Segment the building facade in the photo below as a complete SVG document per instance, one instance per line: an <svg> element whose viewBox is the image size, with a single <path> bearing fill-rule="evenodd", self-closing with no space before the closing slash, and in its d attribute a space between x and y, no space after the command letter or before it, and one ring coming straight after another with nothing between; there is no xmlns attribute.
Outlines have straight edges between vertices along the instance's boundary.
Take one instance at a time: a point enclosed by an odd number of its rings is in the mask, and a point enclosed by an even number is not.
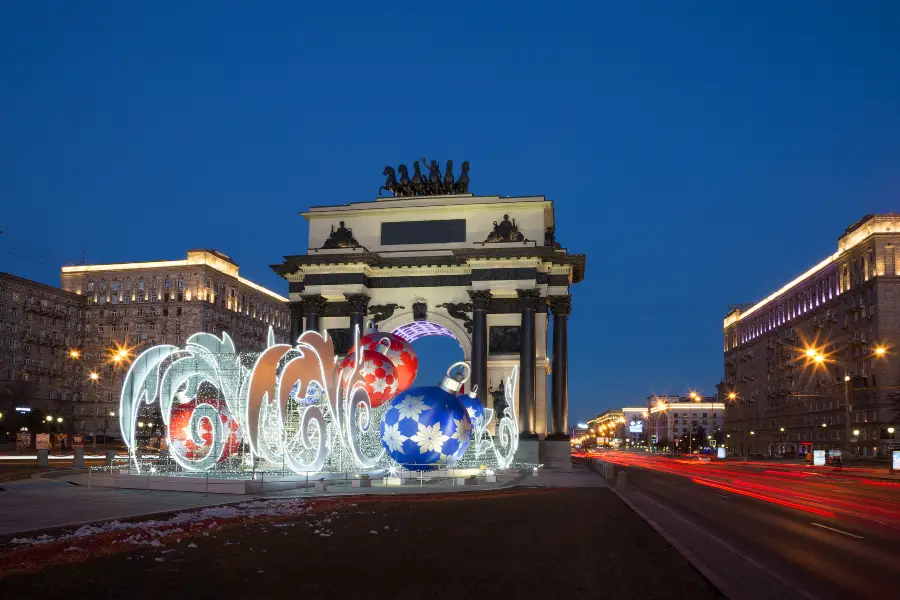
<svg viewBox="0 0 900 600"><path fill-rule="evenodd" d="M686 443L692 446L712 446L722 441L726 420L726 405L722 402L717 402L715 397L687 396L669 396L659 397L655 396L648 399L648 420L647 427L652 446L663 448L678 446ZM696 440L701 440L699 445Z"/></svg>
<svg viewBox="0 0 900 600"><path fill-rule="evenodd" d="M290 319L286 298L239 276L238 265L226 255L214 250L190 250L185 260L66 266L61 271L62 290L6 274L0 275L0 371L4 397L25 394L27 406L64 417L68 431L90 435L101 434L118 437L118 421L115 412L128 362L144 348L159 344L183 345L187 337L195 332L228 333L240 351L257 351L265 348L270 325L277 343L288 342Z"/></svg>
<svg viewBox="0 0 900 600"><path fill-rule="evenodd" d="M69 358L69 349L77 345L81 338L86 300L76 294L6 273L0 273L0 403L0 411L10 414L17 406L57 414L61 407L80 400L84 392L85 378L81 368Z"/></svg>
<svg viewBox="0 0 900 600"><path fill-rule="evenodd" d="M648 409L643 407L627 407L620 409L612 409L602 413L588 423L599 445L611 445L625 448L646 445L647 441Z"/></svg>
<svg viewBox="0 0 900 600"><path fill-rule="evenodd" d="M852 225L839 237L837 251L755 305L732 310L724 320L724 378L719 387L719 397L728 400L727 417L729 439L736 452L775 454L801 453L816 448L839 448L851 453L870 456L882 454L893 442L887 429L896 423L890 399L891 387L900 384L900 358L895 354L900 348L900 266L897 261L897 248L900 244L900 215L869 215Z"/></svg>
<svg viewBox="0 0 900 600"><path fill-rule="evenodd" d="M110 435L118 435L118 419L109 419L119 398L127 361L115 361L115 349L128 348L132 357L144 348L159 344L183 345L187 337L196 332L229 333L239 351L261 350L266 346L269 325L273 328L276 342L287 342L290 320L286 298L240 276L238 265L228 256L214 250L190 250L184 260L65 266L61 272L62 289L85 298L83 331L77 349L88 373L97 373L84 395L84 401L72 408L76 431L109 430Z"/></svg>
<svg viewBox="0 0 900 600"><path fill-rule="evenodd" d="M537 456L537 439L561 442L560 458L568 462L568 317L571 307L569 287L583 279L585 256L570 253L556 241L553 202L541 196L522 197L477 196L466 194L389 198L337 206L314 207L302 214L309 222L309 240L305 254L291 255L273 269L289 281L294 336L303 330L328 331L341 347L349 346L351 331L372 319L382 331L391 331L411 341L430 334L455 338L472 367L472 382L483 402L490 403L489 393L518 365L517 410L522 438L519 453L534 450L533 456L520 456L520 461L549 463L555 459L547 455ZM547 397L547 377L553 368L550 402ZM548 330L553 315L552 365Z"/></svg>

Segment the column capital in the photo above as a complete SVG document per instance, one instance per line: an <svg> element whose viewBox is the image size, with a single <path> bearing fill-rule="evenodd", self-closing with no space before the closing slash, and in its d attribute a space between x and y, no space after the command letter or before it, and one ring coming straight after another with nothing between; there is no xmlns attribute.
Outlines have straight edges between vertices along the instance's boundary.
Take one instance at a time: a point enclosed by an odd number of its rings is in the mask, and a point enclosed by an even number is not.
<svg viewBox="0 0 900 600"><path fill-rule="evenodd" d="M540 298L540 291L536 289L518 289L517 293L519 301L520 310L528 310L537 311Z"/></svg>
<svg viewBox="0 0 900 600"><path fill-rule="evenodd" d="M303 296L302 302L305 312L310 313L319 314L323 313L327 304L327 299L320 295L310 295L306 296Z"/></svg>
<svg viewBox="0 0 900 600"><path fill-rule="evenodd" d="M368 304L371 298L369 295L361 293L357 293L353 294L344 294L349 304L350 313L359 313L366 314L368 311Z"/></svg>
<svg viewBox="0 0 900 600"><path fill-rule="evenodd" d="M571 296L565 295L567 296L552 296L548 297L548 303L555 317L556 316L568 316L571 311Z"/></svg>
<svg viewBox="0 0 900 600"><path fill-rule="evenodd" d="M492 298L492 293L488 290L468 290L468 294L472 302L474 310L488 310L490 301Z"/></svg>

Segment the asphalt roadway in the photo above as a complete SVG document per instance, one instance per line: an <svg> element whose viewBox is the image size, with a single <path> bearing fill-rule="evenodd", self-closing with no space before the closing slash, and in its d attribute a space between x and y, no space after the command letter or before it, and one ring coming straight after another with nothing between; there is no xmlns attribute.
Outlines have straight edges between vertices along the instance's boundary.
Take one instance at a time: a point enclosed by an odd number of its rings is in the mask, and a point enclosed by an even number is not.
<svg viewBox="0 0 900 600"><path fill-rule="evenodd" d="M900 584L900 483L839 475L798 465L780 465L776 463L707 463L624 453L608 453L600 456L627 470L630 493L640 496L646 512L666 530L666 522L678 517L711 536L793 588L816 599L881 598L897 597Z"/></svg>

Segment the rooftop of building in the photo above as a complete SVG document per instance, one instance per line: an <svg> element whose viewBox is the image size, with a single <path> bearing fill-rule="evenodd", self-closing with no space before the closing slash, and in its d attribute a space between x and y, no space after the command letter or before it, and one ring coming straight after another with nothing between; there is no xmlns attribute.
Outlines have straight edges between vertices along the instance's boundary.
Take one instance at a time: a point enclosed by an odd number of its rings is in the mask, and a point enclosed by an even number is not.
<svg viewBox="0 0 900 600"><path fill-rule="evenodd" d="M236 278L239 282L253 289L283 302L288 302L288 299L254 282L239 276L238 264L228 255L213 249L193 249L188 251L186 259L161 261L152 261L82 265L72 265L62 267L61 274L97 273L121 271L151 269L169 269L192 266L207 266L226 275Z"/></svg>
<svg viewBox="0 0 900 600"><path fill-rule="evenodd" d="M33 286L47 292L62 296L75 300L83 300L83 297L71 292L46 284L18 276L10 273L0 272L0 279L5 279L26 285Z"/></svg>
<svg viewBox="0 0 900 600"><path fill-rule="evenodd" d="M725 317L723 327L727 328L752 314L780 297L840 259L845 254L873 235L887 233L900 233L900 216L893 213L886 214L870 214L865 216L846 228L842 235L838 239L838 250L773 293L748 308L742 308L748 305L732 306Z"/></svg>
<svg viewBox="0 0 900 600"><path fill-rule="evenodd" d="M385 211L400 210L419 207L448 206L470 206L487 205L501 203L505 204L526 203L547 203L547 208L552 219L552 201L548 201L545 196L502 197L497 195L481 196L470 194L459 194L455 195L444 195L401 197L384 197L369 201L354 202L346 204L311 206L309 211L300 213L304 218L330 216L335 213L351 211L365 211L372 210Z"/></svg>

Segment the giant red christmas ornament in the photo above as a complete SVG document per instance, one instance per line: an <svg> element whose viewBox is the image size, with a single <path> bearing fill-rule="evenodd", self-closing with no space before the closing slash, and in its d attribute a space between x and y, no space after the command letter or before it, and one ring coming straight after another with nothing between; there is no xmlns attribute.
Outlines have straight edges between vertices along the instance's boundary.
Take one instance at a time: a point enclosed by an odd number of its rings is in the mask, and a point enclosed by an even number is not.
<svg viewBox="0 0 900 600"><path fill-rule="evenodd" d="M238 451L240 444L240 426L228 413L225 403L215 398L199 397L185 403L174 403L172 407L168 430L170 443L175 446L181 455L188 460L195 461L205 458L213 448L213 437L212 424L209 417L200 417L199 430L203 444L195 443L191 431L191 420L197 407L204 404L212 406L218 413L218 417L222 424L223 430L224 446L217 462L222 462Z"/></svg>
<svg viewBox="0 0 900 600"><path fill-rule="evenodd" d="M409 343L403 338L392 333L382 332L376 330L369 332L361 338L360 343L364 350L377 351L384 353L394 365L398 388L394 392L395 396L405 391L414 383L417 374L418 362L417 355ZM389 341L390 346L386 347Z"/></svg>
<svg viewBox="0 0 900 600"><path fill-rule="evenodd" d="M394 365L388 357L381 352L370 350L364 350L359 372L363 376L371 404L374 409L394 397L397 392L397 382ZM351 351L341 364L342 369L353 369L355 365L355 352Z"/></svg>

